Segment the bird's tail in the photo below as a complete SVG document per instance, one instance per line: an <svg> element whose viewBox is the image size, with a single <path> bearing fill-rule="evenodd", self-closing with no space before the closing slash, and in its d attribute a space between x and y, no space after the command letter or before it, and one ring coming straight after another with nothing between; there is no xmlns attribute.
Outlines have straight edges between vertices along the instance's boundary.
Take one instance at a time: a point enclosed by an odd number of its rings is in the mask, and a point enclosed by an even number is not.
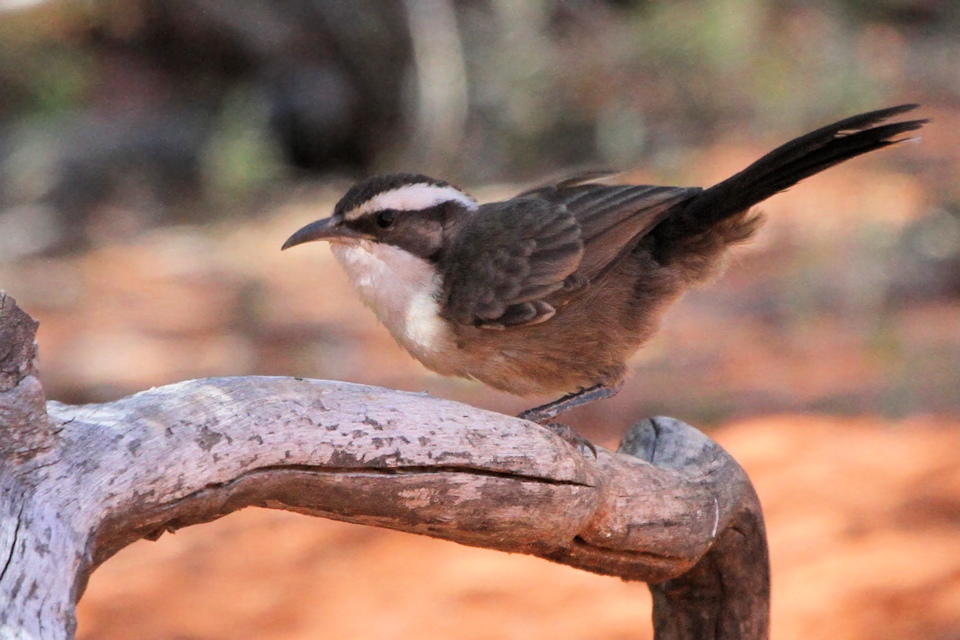
<svg viewBox="0 0 960 640"><path fill-rule="evenodd" d="M808 177L854 157L907 140L902 134L920 129L928 120L922 119L880 124L892 117L917 108L918 104L906 104L853 116L829 125L786 143L761 158L742 171L704 191L694 199L681 215L692 225L696 221L706 227L737 214Z"/></svg>
<svg viewBox="0 0 960 640"><path fill-rule="evenodd" d="M915 109L918 105L909 104L866 113L845 119L793 140L772 151L735 175L703 191L676 209L651 232L649 245L653 258L661 265L667 265L686 283L700 282L717 274L718 259L725 249L749 238L761 224L763 215L749 210L752 206L814 174L854 157L906 140L901 135L921 128L928 120L915 120L881 124L893 116Z"/></svg>

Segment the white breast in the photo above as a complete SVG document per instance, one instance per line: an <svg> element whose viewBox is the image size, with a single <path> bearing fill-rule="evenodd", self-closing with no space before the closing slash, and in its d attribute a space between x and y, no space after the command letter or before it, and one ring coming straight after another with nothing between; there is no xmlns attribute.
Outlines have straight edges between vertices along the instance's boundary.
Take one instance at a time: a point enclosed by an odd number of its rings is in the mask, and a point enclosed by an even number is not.
<svg viewBox="0 0 960 640"><path fill-rule="evenodd" d="M331 248L335 257L347 272L352 284L366 305L371 308L399 344L429 368L440 373L456 375L448 363L440 362L440 355L455 351L455 342L439 314L440 276L428 262L391 245L362 241L357 243L332 243Z"/></svg>

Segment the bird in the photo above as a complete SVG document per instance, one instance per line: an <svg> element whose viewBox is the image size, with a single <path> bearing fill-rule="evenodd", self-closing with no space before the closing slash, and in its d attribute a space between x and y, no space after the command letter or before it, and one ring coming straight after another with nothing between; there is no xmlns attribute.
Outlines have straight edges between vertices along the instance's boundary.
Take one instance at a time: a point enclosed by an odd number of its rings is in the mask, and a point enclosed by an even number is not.
<svg viewBox="0 0 960 640"><path fill-rule="evenodd" d="M920 105L905 104L849 117L787 142L734 175L709 188L619 184L613 171L585 171L530 188L507 200L482 204L449 182L410 172L373 176L353 185L335 206L331 216L303 226L281 245L283 250L308 242L326 241L358 294L400 345L427 368L442 375L468 378L516 395L551 394L560 398L521 413L519 417L547 426L571 442L596 453L595 447L573 429L553 420L564 411L617 394L627 373L627 359L656 333L662 312L688 289L719 274L728 248L750 239L764 220L752 207L806 178L852 158L911 139L903 135L921 128L929 120L888 121Z"/></svg>

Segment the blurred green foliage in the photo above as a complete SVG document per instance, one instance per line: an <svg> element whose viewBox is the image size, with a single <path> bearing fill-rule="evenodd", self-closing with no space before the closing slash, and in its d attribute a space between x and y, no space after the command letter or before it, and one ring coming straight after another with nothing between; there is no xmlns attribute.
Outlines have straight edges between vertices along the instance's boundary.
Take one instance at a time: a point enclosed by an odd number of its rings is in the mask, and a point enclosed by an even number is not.
<svg viewBox="0 0 960 640"><path fill-rule="evenodd" d="M161 220L170 203L200 197L181 209L238 211L237 201L313 174L415 169L468 183L527 180L573 166L652 167L670 180L690 151L735 136L769 136L780 129L791 133L853 112L904 101L950 104L960 98L960 3L934 0L673 0L430 0L432 8L449 7L457 20L428 22L420 31L411 27L409 5L427 0L246 2L233 8L213 0L49 0L22 7L0 0L0 211L19 204L15 194L31 191L15 184L12 158L23 158L26 138L51 139L54 171L42 206L87 203L63 214L82 222L122 191L108 176L139 171ZM450 107L464 111L440 137L426 135L417 116ZM465 83L451 83L431 69L463 69ZM423 55L459 59L460 65L435 65Z"/></svg>

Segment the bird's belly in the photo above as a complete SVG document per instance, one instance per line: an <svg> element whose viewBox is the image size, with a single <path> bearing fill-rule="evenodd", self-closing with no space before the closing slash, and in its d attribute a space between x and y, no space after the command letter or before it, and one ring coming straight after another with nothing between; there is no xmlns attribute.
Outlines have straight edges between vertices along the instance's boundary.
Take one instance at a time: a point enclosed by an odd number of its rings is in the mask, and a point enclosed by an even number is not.
<svg viewBox="0 0 960 640"><path fill-rule="evenodd" d="M620 290L609 288L597 288L559 308L553 317L539 324L495 330L458 326L453 327L457 351L457 362L467 375L495 388L520 395L567 393L598 384L613 386L622 382L627 370L627 360L656 330L656 314L614 303L628 295L630 284L628 280Z"/></svg>
<svg viewBox="0 0 960 640"><path fill-rule="evenodd" d="M411 310L410 316L417 319L402 326L385 324L399 344L426 367L439 374L474 379L499 390L519 395L568 393L600 383L612 385L621 381L625 373L625 361L636 347L623 345L607 336L596 333L576 335L562 331L562 326L554 326L552 331L547 330L549 321L540 325L502 330L492 330L469 327L453 327L437 316L418 316Z"/></svg>
<svg viewBox="0 0 960 640"><path fill-rule="evenodd" d="M598 341L588 337L557 333L563 327L555 326L553 331L544 331L543 325L502 330L493 330L451 325L431 311L436 308L425 302L420 306L412 304L405 315L406 322L383 322L393 337L409 353L429 369L439 374L473 379L497 389L519 395L567 393L599 383L613 384L623 378L625 360L629 353L622 353L610 340Z"/></svg>
<svg viewBox="0 0 960 640"><path fill-rule="evenodd" d="M358 245L333 245L334 254L344 267L361 298L371 308L401 346L426 367L440 374L475 379L497 389L520 395L564 393L601 383L611 385L621 381L625 372L625 362L645 336L634 327L626 331L616 306L590 295L571 304L549 320L540 324L496 330L453 324L441 317L439 275L424 261L391 246L362 243ZM582 322L586 314L590 322Z"/></svg>
<svg viewBox="0 0 960 640"><path fill-rule="evenodd" d="M612 384L619 382L625 374L625 361L629 354L613 348L596 345L575 344L577 337L537 331L537 335L519 335L535 328L529 327L511 330L493 331L478 330L487 335L476 336L458 349L461 366L469 370L467 375L492 387L518 395L549 394L565 393L592 386L599 383Z"/></svg>

